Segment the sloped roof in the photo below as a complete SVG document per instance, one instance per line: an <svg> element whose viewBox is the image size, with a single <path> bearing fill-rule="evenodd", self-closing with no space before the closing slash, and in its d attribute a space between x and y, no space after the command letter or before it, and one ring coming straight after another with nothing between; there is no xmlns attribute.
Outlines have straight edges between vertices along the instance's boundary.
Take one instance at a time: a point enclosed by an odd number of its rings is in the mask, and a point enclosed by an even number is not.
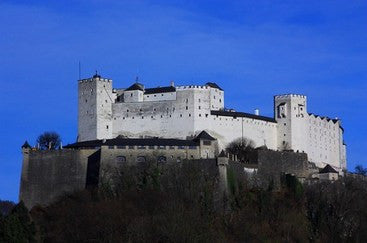
<svg viewBox="0 0 367 243"><path fill-rule="evenodd" d="M200 145L198 141L190 140L173 139L159 138L126 138L118 137L113 139L99 140L94 140L79 142L67 145L63 148L94 148L102 146L198 146Z"/></svg>
<svg viewBox="0 0 367 243"><path fill-rule="evenodd" d="M210 87L218 89L223 91L223 89L219 87L216 83L210 82L206 82L208 83L204 84Z"/></svg>
<svg viewBox="0 0 367 243"><path fill-rule="evenodd" d="M144 86L140 83L134 83L134 84L130 86L130 87L125 90L125 91L129 91L138 90L144 91Z"/></svg>
<svg viewBox="0 0 367 243"><path fill-rule="evenodd" d="M338 173L333 167L328 164L329 165L327 165L319 172L320 174L327 173Z"/></svg>
<svg viewBox="0 0 367 243"><path fill-rule="evenodd" d="M203 131L198 135L196 136L194 140L217 140L205 131Z"/></svg>
<svg viewBox="0 0 367 243"><path fill-rule="evenodd" d="M166 87L161 87L153 88L149 88L145 89L144 95L145 94L149 94L160 93L175 92L176 90L176 88L172 86L168 86Z"/></svg>
<svg viewBox="0 0 367 243"><path fill-rule="evenodd" d="M223 149L218 156L219 157L227 157L225 152Z"/></svg>
<svg viewBox="0 0 367 243"><path fill-rule="evenodd" d="M22 146L21 148L31 148L31 147L28 142L29 141L25 141L25 142Z"/></svg>
<svg viewBox="0 0 367 243"><path fill-rule="evenodd" d="M248 113L240 112L225 111L219 110L211 110L211 115L224 116L228 116L236 118L237 117L244 117L249 118L266 121L269 122L277 123L277 121L273 118L257 115Z"/></svg>

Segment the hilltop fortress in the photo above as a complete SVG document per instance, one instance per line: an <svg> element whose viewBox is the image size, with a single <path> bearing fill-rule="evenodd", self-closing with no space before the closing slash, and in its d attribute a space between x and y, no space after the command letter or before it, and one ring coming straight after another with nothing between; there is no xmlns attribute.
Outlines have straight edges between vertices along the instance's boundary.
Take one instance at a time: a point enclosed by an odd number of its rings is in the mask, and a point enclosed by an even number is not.
<svg viewBox="0 0 367 243"><path fill-rule="evenodd" d="M292 174L302 181L311 180L337 180L346 168L346 147L343 141L343 131L340 120L317 116L308 113L306 96L292 94L274 96L274 117L260 116L258 110L253 114L224 109L224 92L216 83L208 83L204 85L176 86L172 83L168 87L148 88L137 82L125 89L113 89L112 80L103 78L97 74L91 78L78 81L78 141L56 150L42 150L37 146L32 147L26 141L22 147L23 159L19 200L23 200L28 209L38 204L46 206L65 194L99 186L113 177L115 172L128 166L140 166L152 163L158 165L170 164L180 166L187 162L201 165L203 170L210 170L218 178L220 190L227 191L227 168L241 175L255 173L266 187L271 182L279 185L281 175ZM253 140L257 149L252 150L245 161L237 161L235 154L229 156L223 151L227 144L238 138L245 138Z"/></svg>
<svg viewBox="0 0 367 243"><path fill-rule="evenodd" d="M274 117L265 117L260 115L257 109L254 114L235 111L231 109L225 109L224 102L224 90L214 83L207 83L203 85L175 86L173 82L168 87L147 88L137 82L125 89L113 89L112 80L104 78L97 74L91 78L78 80L78 142L93 140L111 139L116 137L141 138L159 137L163 138L192 139L204 130L218 141L219 150L224 148L230 142L241 137L248 138L254 141L257 147L264 146L272 150L291 150L306 153L309 161L315 163L317 167L322 168L328 164L339 170L346 169L346 146L343 139L343 130L340 119L332 119L308 113L307 106L307 97L303 95L291 94L274 96Z"/></svg>

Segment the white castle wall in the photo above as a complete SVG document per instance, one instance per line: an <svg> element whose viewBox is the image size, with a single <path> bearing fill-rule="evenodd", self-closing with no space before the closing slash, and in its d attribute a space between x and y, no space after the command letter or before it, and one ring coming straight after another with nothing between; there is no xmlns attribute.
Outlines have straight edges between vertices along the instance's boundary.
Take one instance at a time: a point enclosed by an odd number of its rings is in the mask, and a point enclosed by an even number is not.
<svg viewBox="0 0 367 243"><path fill-rule="evenodd" d="M209 133L218 139L220 148L225 148L226 145L235 139L242 138L242 133L244 138L248 138L254 141L256 147L266 146L270 149L277 150L277 124L272 122L265 121L259 120L243 117L234 118L234 117L212 115L208 119L204 118L199 122L197 124L197 129L198 131L206 129Z"/></svg>
<svg viewBox="0 0 367 243"><path fill-rule="evenodd" d="M311 115L307 112L307 97L302 95L279 95L274 97L274 109L275 119L263 119L255 117L228 115L211 115L211 111L224 110L224 91L211 85L197 86L177 86L175 92L150 93L146 95L143 91L118 89L112 91L112 80L98 77L79 81L79 116L78 123L79 141L108 138L112 138L121 135L132 137L144 137L153 136L171 138L184 138L191 137L204 130L205 130L218 139L219 147L223 148L230 142L242 136L253 140L256 146L265 146L274 150L290 149L307 153L310 161L321 167L327 163L337 168L346 168L346 148L343 142L343 133L339 120L332 120Z"/></svg>

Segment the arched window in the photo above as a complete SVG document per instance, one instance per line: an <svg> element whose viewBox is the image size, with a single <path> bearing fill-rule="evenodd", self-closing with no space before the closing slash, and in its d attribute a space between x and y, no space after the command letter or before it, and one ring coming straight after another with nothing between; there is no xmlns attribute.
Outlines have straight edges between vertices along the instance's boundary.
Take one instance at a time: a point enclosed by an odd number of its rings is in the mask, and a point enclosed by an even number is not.
<svg viewBox="0 0 367 243"><path fill-rule="evenodd" d="M136 160L137 163L142 163L146 162L146 160L145 156L138 156Z"/></svg>
<svg viewBox="0 0 367 243"><path fill-rule="evenodd" d="M116 159L116 163L118 164L122 164L126 162L126 157L124 156L117 156Z"/></svg>
<svg viewBox="0 0 367 243"><path fill-rule="evenodd" d="M166 163L167 162L167 158L164 156L159 156L157 159L158 163Z"/></svg>

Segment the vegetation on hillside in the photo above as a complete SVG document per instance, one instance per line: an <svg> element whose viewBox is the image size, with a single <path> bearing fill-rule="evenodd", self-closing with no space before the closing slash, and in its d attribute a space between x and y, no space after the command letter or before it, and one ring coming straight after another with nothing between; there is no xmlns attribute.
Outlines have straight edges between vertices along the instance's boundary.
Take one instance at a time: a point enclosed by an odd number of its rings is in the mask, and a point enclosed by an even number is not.
<svg viewBox="0 0 367 243"><path fill-rule="evenodd" d="M282 178L282 189L275 191L271 185L266 188L257 187L249 178L240 177L232 171L228 170L229 193L228 197L223 197L218 190L218 178L209 170L192 164L170 165L160 165L155 163L136 167L124 167L117 171L114 179L106 174L99 189L95 188L72 194L47 207L36 206L31 211L31 221L27 212L21 204L14 208L9 215L1 218L0 242L31 242L35 239L45 242L367 242L367 180L349 177L331 183L318 183L310 185L303 185L295 178L289 175ZM113 186L109 183L110 179L119 181Z"/></svg>

